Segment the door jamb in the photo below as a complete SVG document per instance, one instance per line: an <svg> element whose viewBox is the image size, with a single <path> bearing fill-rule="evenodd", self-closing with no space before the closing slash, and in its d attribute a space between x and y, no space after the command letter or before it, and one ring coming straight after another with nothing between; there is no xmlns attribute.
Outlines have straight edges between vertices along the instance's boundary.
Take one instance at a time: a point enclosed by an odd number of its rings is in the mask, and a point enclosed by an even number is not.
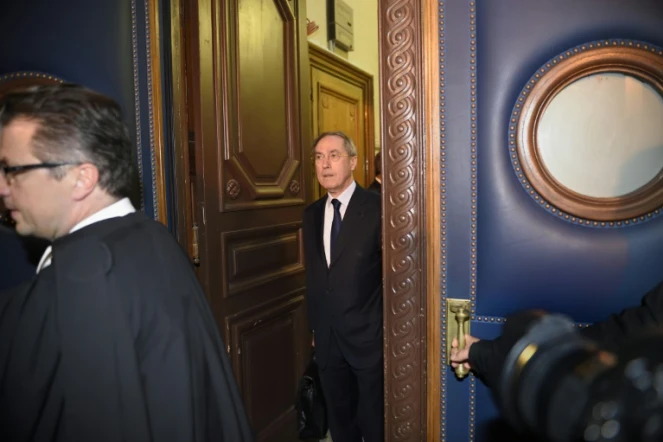
<svg viewBox="0 0 663 442"><path fill-rule="evenodd" d="M445 0L378 0L379 21L381 144L383 151L383 240L385 359L385 441L440 440L440 301L444 295L445 279L439 273L446 260L440 253L444 246L444 227L441 228L444 188L439 176L443 172L444 144L440 144L440 120L436 115L443 89L439 80L443 58L438 59L438 13Z"/></svg>
<svg viewBox="0 0 663 442"><path fill-rule="evenodd" d="M444 105L443 54L438 57L438 38L443 29L443 19L438 23L440 9L445 0L378 0L381 138L383 169L383 241L385 351L385 442L440 440L440 381L440 303L445 295L446 283L440 272L445 265L444 244L444 180L439 178L444 172L444 130L438 108ZM174 158L180 158L187 153L186 109L173 109L177 119L173 126ZM175 99L181 106L186 104L186 89L182 84L184 74L180 69L173 77ZM179 26L181 2L174 0L169 11L171 29ZM178 203L175 216L186 225L186 206ZM181 66L183 54L173 52L173 66ZM186 233L178 230L178 239L186 243ZM183 180L186 169L182 168L174 174ZM173 32L173 39L182 39L180 34Z"/></svg>

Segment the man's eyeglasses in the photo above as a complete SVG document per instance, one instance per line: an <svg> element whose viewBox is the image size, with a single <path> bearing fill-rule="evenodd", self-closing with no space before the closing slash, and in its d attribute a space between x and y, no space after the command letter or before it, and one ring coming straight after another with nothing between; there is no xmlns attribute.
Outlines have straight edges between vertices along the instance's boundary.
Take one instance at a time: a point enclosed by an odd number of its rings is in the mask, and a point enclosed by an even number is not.
<svg viewBox="0 0 663 442"><path fill-rule="evenodd" d="M77 163L65 162L63 163L42 163L23 165L9 166L6 164L0 163L0 177L8 181L9 181L17 174L23 173L32 170L44 168L47 169L51 169L63 166L70 165L74 165Z"/></svg>
<svg viewBox="0 0 663 442"><path fill-rule="evenodd" d="M337 162L343 157L350 157L353 155L343 155L338 152L332 152L327 156L323 155L325 154L319 153L315 153L312 158L316 164L322 163L326 160L324 159L328 159L332 162Z"/></svg>

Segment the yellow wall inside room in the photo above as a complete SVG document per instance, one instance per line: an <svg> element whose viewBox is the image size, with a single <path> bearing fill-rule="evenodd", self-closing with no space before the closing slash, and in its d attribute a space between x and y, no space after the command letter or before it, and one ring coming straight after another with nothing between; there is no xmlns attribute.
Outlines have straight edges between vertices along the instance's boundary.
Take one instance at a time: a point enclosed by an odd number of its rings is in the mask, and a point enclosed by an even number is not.
<svg viewBox="0 0 663 442"><path fill-rule="evenodd" d="M379 81L378 27L378 0L343 0L353 9L354 39L354 51L346 52L336 48L333 52L357 67L373 76L375 128L375 147L376 153L380 148ZM327 21L326 16L327 0L307 0L307 18L317 24L319 29L308 37L309 41L329 51L327 39Z"/></svg>

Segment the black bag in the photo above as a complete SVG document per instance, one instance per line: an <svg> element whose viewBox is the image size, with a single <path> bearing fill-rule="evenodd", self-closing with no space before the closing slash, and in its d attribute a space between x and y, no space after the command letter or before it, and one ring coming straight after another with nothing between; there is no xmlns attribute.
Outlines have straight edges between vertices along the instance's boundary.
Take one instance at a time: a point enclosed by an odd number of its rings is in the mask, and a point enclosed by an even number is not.
<svg viewBox="0 0 663 442"><path fill-rule="evenodd" d="M326 405L323 394L316 361L314 354L300 381L297 396L296 407L297 415L298 435L300 439L325 439L328 430Z"/></svg>

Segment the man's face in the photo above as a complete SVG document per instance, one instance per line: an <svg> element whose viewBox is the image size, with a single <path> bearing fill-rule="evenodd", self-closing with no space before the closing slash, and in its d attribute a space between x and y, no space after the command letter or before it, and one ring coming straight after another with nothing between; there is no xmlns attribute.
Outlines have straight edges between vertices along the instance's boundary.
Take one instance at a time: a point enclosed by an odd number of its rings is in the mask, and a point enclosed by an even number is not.
<svg viewBox="0 0 663 442"><path fill-rule="evenodd" d="M70 209L72 180L67 177L61 180L56 180L48 169L41 169L37 168L9 174L0 173L0 197L16 223L16 231L22 235L32 235L48 239L53 239L65 233L60 231ZM18 119L13 121L0 132L0 164L7 166L17 166L37 164L43 163L32 154L31 143L32 137L37 128L39 123L23 119Z"/></svg>
<svg viewBox="0 0 663 442"><path fill-rule="evenodd" d="M353 171L356 166L357 160L356 156L349 157L343 145L343 139L337 136L326 136L320 140L314 150L314 156L322 156L321 160L316 160L315 165L317 177L320 184L333 197L337 196L351 184L353 179ZM330 159L334 156L337 156L337 162Z"/></svg>

